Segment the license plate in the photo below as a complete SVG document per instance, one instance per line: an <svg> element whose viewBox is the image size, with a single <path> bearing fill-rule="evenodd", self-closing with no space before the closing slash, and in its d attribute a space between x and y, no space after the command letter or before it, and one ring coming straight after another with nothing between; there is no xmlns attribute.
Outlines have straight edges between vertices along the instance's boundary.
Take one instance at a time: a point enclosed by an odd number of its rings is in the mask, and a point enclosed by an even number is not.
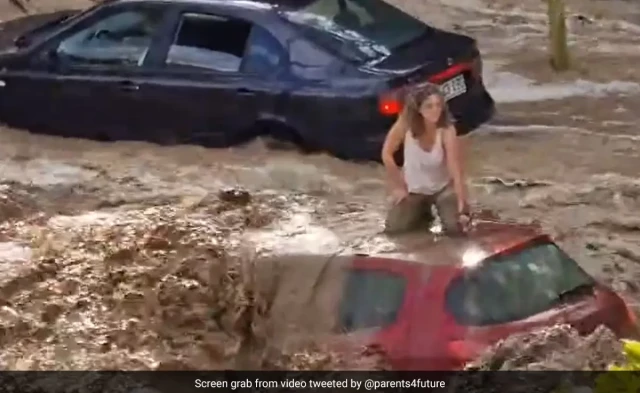
<svg viewBox="0 0 640 393"><path fill-rule="evenodd" d="M446 82L441 85L440 88L444 95L447 101L460 95L466 93L467 89L463 75L459 75Z"/></svg>

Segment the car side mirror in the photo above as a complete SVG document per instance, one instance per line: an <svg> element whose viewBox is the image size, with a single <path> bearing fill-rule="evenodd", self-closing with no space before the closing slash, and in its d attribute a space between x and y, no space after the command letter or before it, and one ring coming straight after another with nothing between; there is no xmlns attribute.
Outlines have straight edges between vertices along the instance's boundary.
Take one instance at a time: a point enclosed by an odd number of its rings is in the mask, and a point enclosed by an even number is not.
<svg viewBox="0 0 640 393"><path fill-rule="evenodd" d="M21 35L23 36L20 36L14 40L14 44L16 48L20 49L28 47L30 45L31 41L26 35Z"/></svg>

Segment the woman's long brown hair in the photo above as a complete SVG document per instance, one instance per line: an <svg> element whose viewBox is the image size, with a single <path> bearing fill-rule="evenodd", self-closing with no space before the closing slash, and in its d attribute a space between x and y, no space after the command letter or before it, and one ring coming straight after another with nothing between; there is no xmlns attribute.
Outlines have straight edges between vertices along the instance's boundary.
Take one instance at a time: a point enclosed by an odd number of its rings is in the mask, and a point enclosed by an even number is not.
<svg viewBox="0 0 640 393"><path fill-rule="evenodd" d="M446 128L453 124L454 120L450 112L445 99L438 86L432 83L428 83L409 88L404 94L402 115L409 125L411 133L415 139L425 132L425 120L420 110L420 108L425 100L434 94L440 99L442 106L442 112L436 124L436 128Z"/></svg>

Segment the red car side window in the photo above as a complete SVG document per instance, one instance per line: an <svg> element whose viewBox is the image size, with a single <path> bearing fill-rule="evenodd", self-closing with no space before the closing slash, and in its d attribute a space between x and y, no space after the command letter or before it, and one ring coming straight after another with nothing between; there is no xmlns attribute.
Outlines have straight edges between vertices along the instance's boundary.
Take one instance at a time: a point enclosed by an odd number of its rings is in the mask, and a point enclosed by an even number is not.
<svg viewBox="0 0 640 393"><path fill-rule="evenodd" d="M394 323L404 300L406 288L406 279L402 276L382 271L366 270L352 270L347 278L340 306L339 315L340 328L345 332L371 328L382 328Z"/></svg>

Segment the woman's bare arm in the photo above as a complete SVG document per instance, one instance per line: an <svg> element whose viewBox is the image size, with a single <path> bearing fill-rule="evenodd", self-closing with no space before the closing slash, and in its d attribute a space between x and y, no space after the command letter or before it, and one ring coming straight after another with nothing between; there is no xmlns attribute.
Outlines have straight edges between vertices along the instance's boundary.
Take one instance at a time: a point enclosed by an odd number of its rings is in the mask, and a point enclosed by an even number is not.
<svg viewBox="0 0 640 393"><path fill-rule="evenodd" d="M457 135L456 130L454 126L449 126L444 132L444 144L447 163L447 167L452 178L454 188L458 201L459 206L466 206L467 202L467 195L466 182L464 170L464 155L462 143Z"/></svg>
<svg viewBox="0 0 640 393"><path fill-rule="evenodd" d="M397 151L403 142L407 129L406 122L401 114L392 126L386 136L383 146L381 156L384 165L387 171L392 187L397 188L406 188L406 185L403 174L394 159L394 155Z"/></svg>

